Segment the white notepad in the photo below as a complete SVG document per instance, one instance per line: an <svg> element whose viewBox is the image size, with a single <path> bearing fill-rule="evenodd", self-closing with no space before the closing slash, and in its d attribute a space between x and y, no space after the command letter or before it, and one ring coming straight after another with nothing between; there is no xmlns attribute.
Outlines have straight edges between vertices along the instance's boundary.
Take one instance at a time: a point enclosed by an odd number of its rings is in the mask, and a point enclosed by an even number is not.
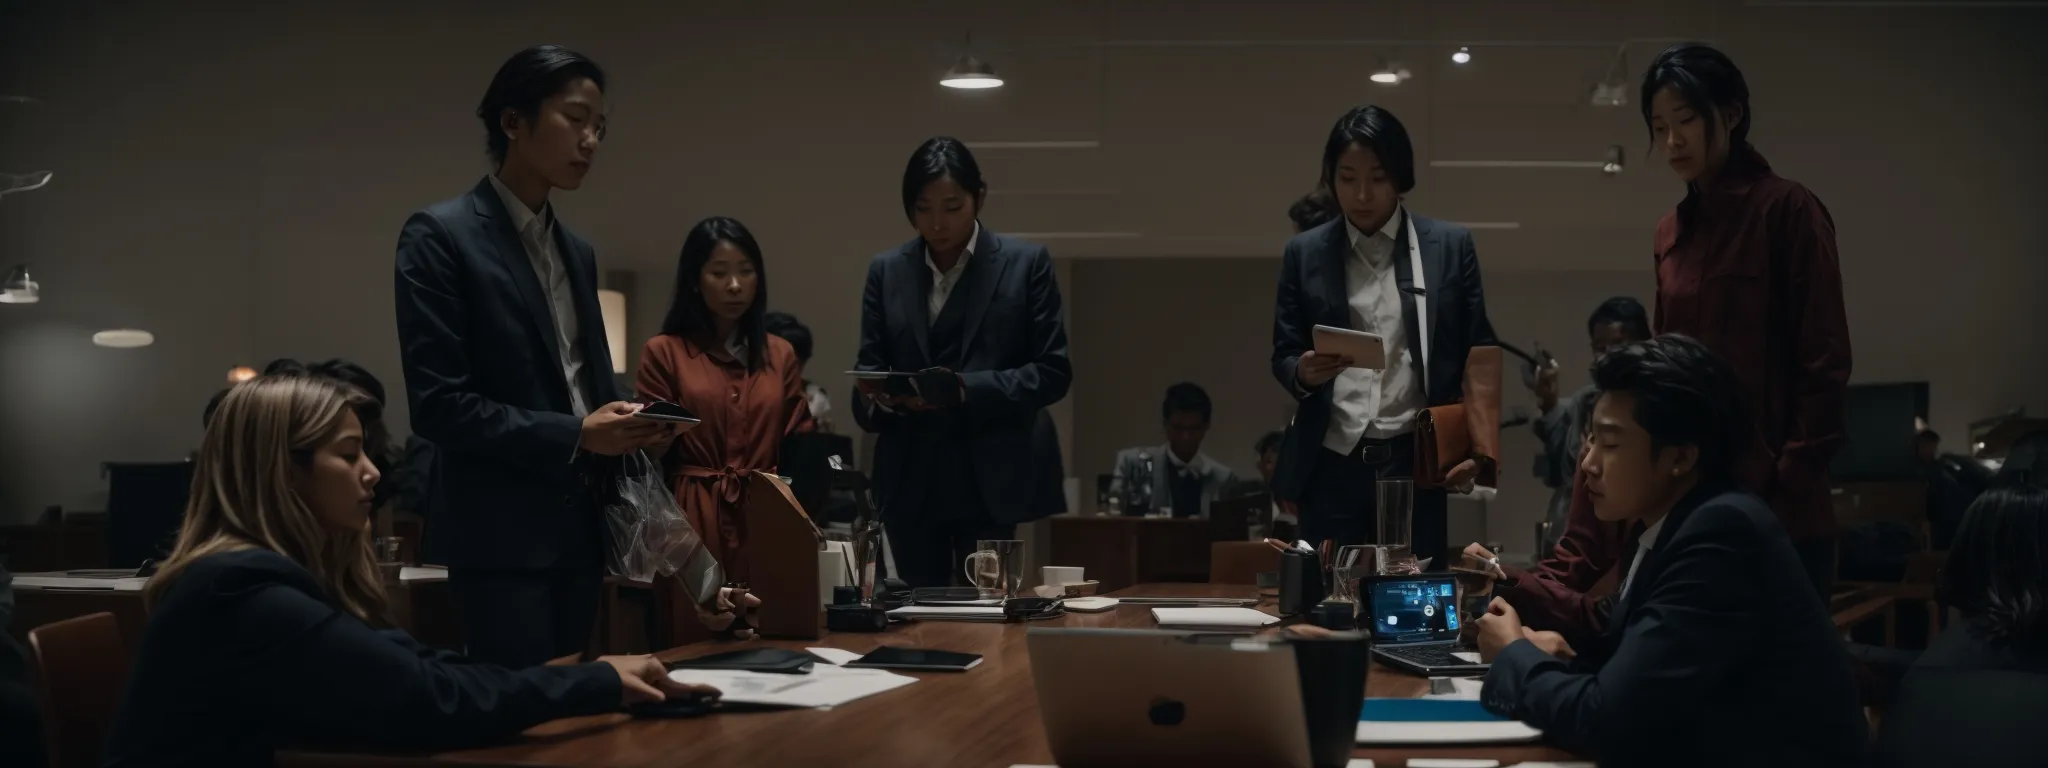
<svg viewBox="0 0 2048 768"><path fill-rule="evenodd" d="M1151 613L1159 626L1167 628L1192 629L1255 630L1280 621L1278 617L1248 608L1232 607L1168 608L1152 608Z"/></svg>
<svg viewBox="0 0 2048 768"><path fill-rule="evenodd" d="M1375 370L1384 370L1386 366L1386 355L1384 339L1381 335L1323 325L1314 325L1312 331L1314 349L1319 357L1326 355L1342 355L1352 358L1352 368Z"/></svg>

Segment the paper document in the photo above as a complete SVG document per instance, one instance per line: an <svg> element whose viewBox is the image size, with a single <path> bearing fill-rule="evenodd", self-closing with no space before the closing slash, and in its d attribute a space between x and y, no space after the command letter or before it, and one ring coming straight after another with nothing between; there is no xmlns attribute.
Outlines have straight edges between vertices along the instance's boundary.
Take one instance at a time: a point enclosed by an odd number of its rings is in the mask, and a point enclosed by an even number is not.
<svg viewBox="0 0 2048 768"><path fill-rule="evenodd" d="M841 665L862 657L864 654L840 649L821 647L811 647L803 650L827 663L835 665Z"/></svg>
<svg viewBox="0 0 2048 768"><path fill-rule="evenodd" d="M1316 324L1312 330L1314 350L1319 357L1326 355L1339 355L1349 357L1352 362L1351 368L1375 370L1385 370L1387 355L1383 338L1376 334Z"/></svg>
<svg viewBox="0 0 2048 768"><path fill-rule="evenodd" d="M1478 701L1444 697L1420 698L1368 698L1363 706L1356 732L1356 741L1361 744L1466 744L1531 742L1541 738L1541 731L1520 722L1504 718L1489 711Z"/></svg>
<svg viewBox="0 0 2048 768"><path fill-rule="evenodd" d="M1254 599L1179 597L1121 597L1119 602L1135 605L1149 605L1167 607L1252 607L1257 605L1259 601Z"/></svg>
<svg viewBox="0 0 2048 768"><path fill-rule="evenodd" d="M1453 688L1452 692L1437 694L1429 694L1422 698L1430 699L1479 701L1484 682L1483 678L1454 677L1445 678ZM1464 659L1464 652L1454 652L1454 656ZM1470 663L1479 663L1475 653L1474 658L1470 659Z"/></svg>
<svg viewBox="0 0 2048 768"><path fill-rule="evenodd" d="M1344 768L1375 768L1373 760L1369 758L1351 758ZM1055 765L1037 765L1017 764L1009 768L1059 768ZM1585 764L1588 768L1592 768L1590 764ZM1538 765L1533 763L1525 764L1526 765Z"/></svg>
<svg viewBox="0 0 2048 768"><path fill-rule="evenodd" d="M1151 610L1155 621L1162 627L1175 628L1228 629L1258 629L1279 621L1278 617L1248 608L1236 607L1174 608L1169 607L1158 607Z"/></svg>
<svg viewBox="0 0 2048 768"><path fill-rule="evenodd" d="M87 590L129 592L142 590L150 580L146 577L107 578L103 577L82 577L51 575L17 574L12 581L15 588L34 589Z"/></svg>
<svg viewBox="0 0 2048 768"><path fill-rule="evenodd" d="M720 689L725 701L733 703L798 708L822 708L836 706L914 683L917 678L877 669L852 669L820 664L808 676L729 670L695 669L675 669L670 672L671 679L679 683L709 685Z"/></svg>

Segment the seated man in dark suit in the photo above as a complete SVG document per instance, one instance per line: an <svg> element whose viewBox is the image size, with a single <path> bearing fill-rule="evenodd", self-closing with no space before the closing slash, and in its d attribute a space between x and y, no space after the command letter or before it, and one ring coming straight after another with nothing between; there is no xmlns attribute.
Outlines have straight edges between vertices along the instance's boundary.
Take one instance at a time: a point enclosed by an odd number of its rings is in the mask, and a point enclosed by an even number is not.
<svg viewBox="0 0 2048 768"><path fill-rule="evenodd" d="M1961 615L1912 666L1886 714L1876 752L1879 766L1955 765L1984 766L2039 765L2048 758L2048 730L2041 729L2041 713L2048 710L2048 570L2042 566L2048 551L2048 491L2023 484L1986 491L1966 512L1942 574L1940 600Z"/></svg>
<svg viewBox="0 0 2048 768"><path fill-rule="evenodd" d="M1734 489L1732 469L1752 427L1732 371L1703 346L1683 336L1666 336L1616 349L1596 363L1593 376L1600 393L1589 422L1592 438L1580 463L1596 513L1601 519L1645 524L1603 635L1575 650L1553 633L1526 631L1509 602L1497 598L1478 622L1481 656L1491 663L1480 698L1489 709L1540 727L1553 744L1597 758L1604 765L1861 765L1868 734L1849 657L1779 520L1760 498Z"/></svg>

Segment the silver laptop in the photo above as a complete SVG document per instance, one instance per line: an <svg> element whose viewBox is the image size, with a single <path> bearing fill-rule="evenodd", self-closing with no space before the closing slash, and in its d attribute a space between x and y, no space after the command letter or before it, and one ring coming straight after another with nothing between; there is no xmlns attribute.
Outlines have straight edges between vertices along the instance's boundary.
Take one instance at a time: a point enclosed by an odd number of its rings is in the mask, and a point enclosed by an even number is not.
<svg viewBox="0 0 2048 768"><path fill-rule="evenodd" d="M1026 638L1041 715L1054 758L1061 768L1141 765L1310 766L1310 751L1294 651L1288 644L1247 638L1162 631L1031 627Z"/></svg>
<svg viewBox="0 0 2048 768"><path fill-rule="evenodd" d="M1460 623L1455 577L1446 573L1371 577L1361 584L1361 623L1369 622L1374 641L1374 658L1383 664L1424 676L1483 675L1490 666L1478 661L1475 653L1459 645Z"/></svg>

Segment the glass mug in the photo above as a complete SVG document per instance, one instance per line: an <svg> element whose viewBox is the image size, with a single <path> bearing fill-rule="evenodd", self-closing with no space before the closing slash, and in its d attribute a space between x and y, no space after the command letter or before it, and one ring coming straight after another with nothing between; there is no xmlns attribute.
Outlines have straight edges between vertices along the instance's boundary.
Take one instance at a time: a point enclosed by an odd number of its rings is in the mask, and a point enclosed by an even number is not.
<svg viewBox="0 0 2048 768"><path fill-rule="evenodd" d="M1021 589L1024 567L1024 543L1020 540L978 540L975 552L964 558L963 567L968 584L978 589L985 598L992 597L1006 600L1016 597Z"/></svg>

